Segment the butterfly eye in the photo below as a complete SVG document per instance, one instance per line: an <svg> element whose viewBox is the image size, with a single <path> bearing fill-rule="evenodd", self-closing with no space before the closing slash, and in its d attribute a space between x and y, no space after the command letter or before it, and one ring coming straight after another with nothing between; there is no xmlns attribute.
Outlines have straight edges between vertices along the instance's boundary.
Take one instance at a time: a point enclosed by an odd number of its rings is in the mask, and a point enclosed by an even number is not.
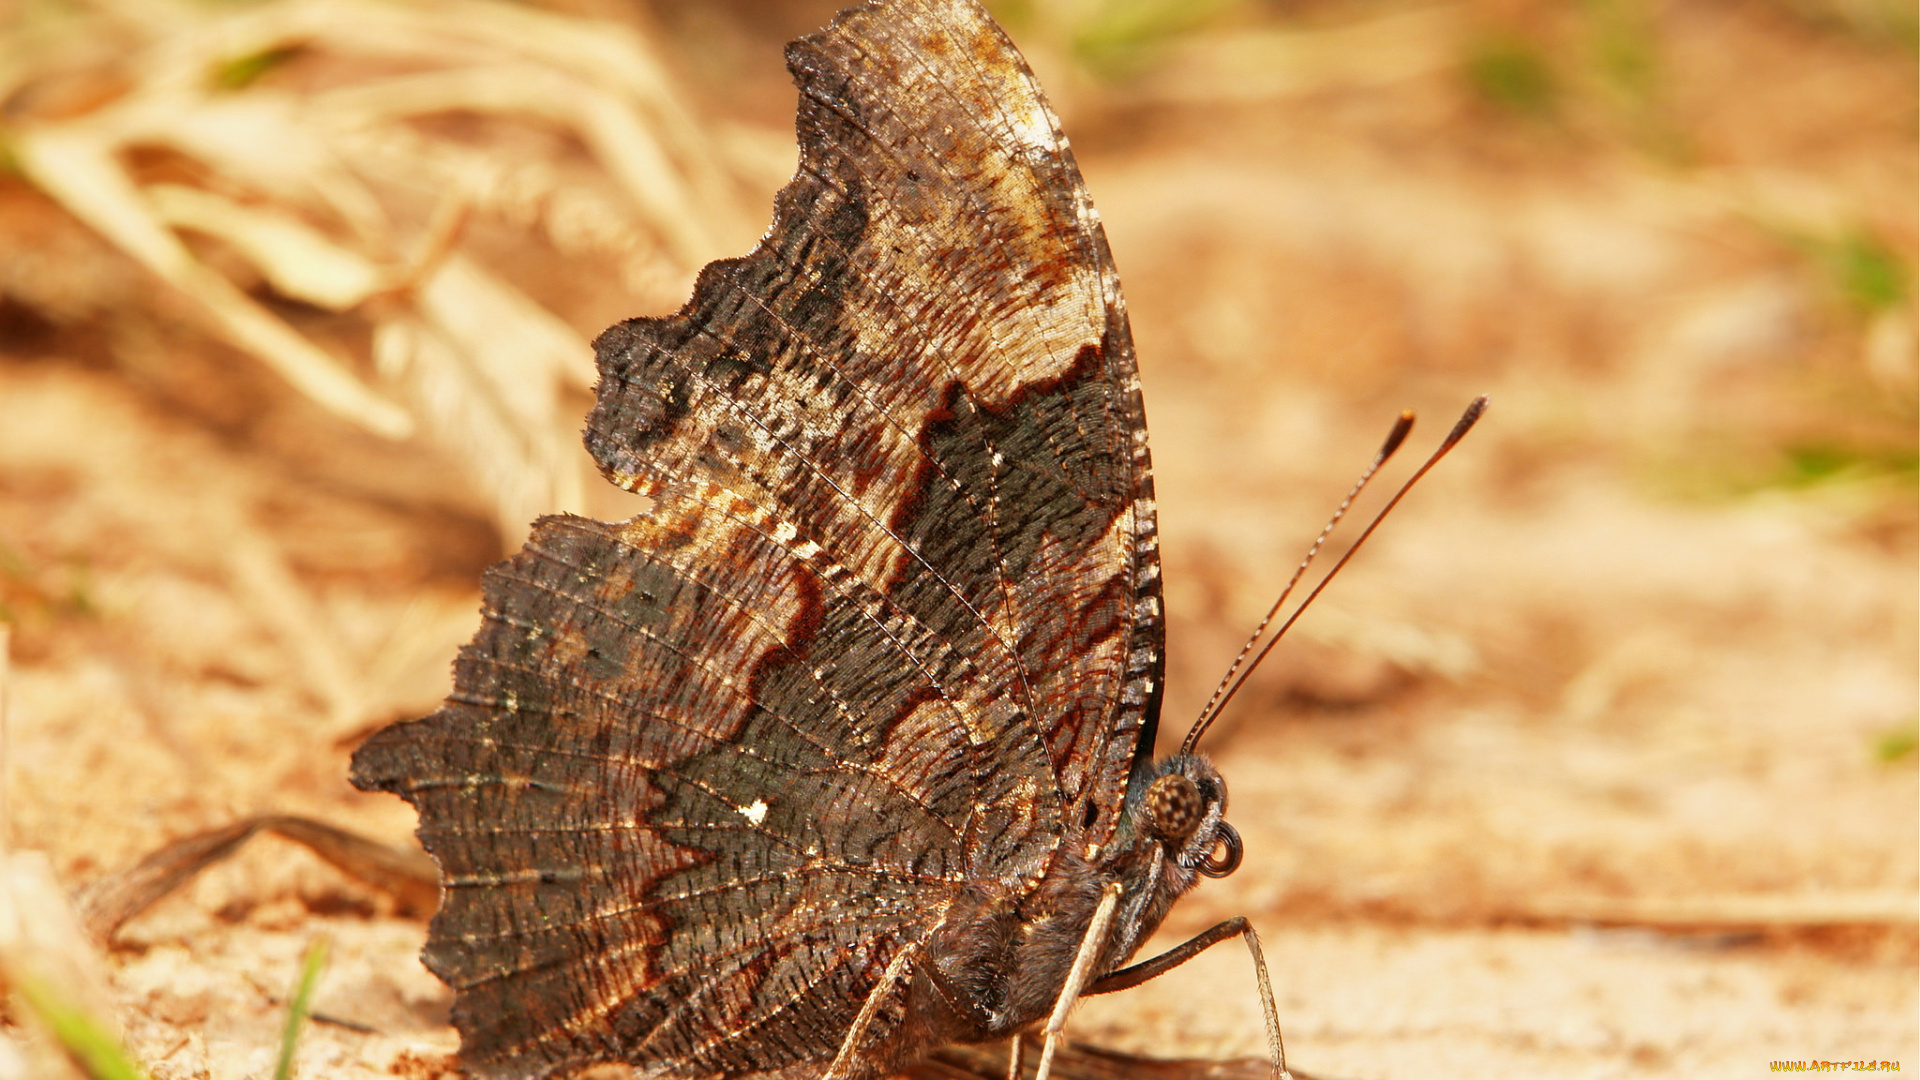
<svg viewBox="0 0 1920 1080"><path fill-rule="evenodd" d="M1170 773L1155 779L1146 791L1143 830L1156 839L1179 842L1193 835L1206 814L1206 804L1194 782L1180 773Z"/></svg>
<svg viewBox="0 0 1920 1080"><path fill-rule="evenodd" d="M1222 878L1234 872L1241 863L1243 855L1242 843L1238 833L1232 826L1222 820L1216 837L1215 846L1199 864L1198 870L1207 877Z"/></svg>

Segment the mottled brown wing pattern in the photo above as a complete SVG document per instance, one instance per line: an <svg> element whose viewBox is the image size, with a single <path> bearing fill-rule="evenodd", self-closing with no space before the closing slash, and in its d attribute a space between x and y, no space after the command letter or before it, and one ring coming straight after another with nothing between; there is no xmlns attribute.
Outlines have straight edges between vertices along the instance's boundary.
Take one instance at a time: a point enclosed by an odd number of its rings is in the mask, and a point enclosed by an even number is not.
<svg viewBox="0 0 1920 1080"><path fill-rule="evenodd" d="M1069 803L1093 792L1104 811L1116 805L1142 702L1116 709L1130 681L1144 695L1158 654L1159 610L1153 509L1137 377L1119 285L1090 199L1033 77L999 30L973 3L903 3L851 11L825 32L791 46L788 59L800 88L800 170L779 197L773 229L751 257L710 265L679 318L628 322L601 338L603 389L587 439L614 481L651 495L705 481L781 513L803 541L829 546L840 562L969 661L947 684L981 732L1038 721L1053 736L1052 764ZM1128 670L1129 637L1152 656Z"/></svg>
<svg viewBox="0 0 1920 1080"><path fill-rule="evenodd" d="M840 621L822 602L813 576L776 543L693 515L663 524L653 516L617 526L568 517L542 520L524 550L486 575L486 627L458 662L455 694L436 716L381 733L357 757L356 780L400 790L422 810L421 838L441 863L446 897L427 950L428 964L457 990L456 1015L468 1061L493 1074L531 1074L560 1061L605 1059L672 1062L697 1075L759 1071L792 1063L833 1024L842 1027L886 957L879 946L912 935L924 923L923 900L955 888L961 844L953 826L936 812L925 737L887 753L886 739L851 739L835 659L808 657L805 643ZM881 703L914 696L907 675L869 670L882 681L863 688Z"/></svg>
<svg viewBox="0 0 1920 1080"><path fill-rule="evenodd" d="M761 1073L830 1057L887 961L938 923L945 905L971 881L1024 892L1069 832L1096 843L1110 834L1161 662L1156 541L1144 429L1129 331L1104 237L1056 123L1012 45L970 0L903 0L853 9L787 55L800 90L800 170L778 198L774 226L750 256L708 266L679 314L616 325L596 343L602 379L586 442L613 482L654 498L652 510L622 525L566 517L541 520L524 550L485 576L485 625L457 664L455 693L435 716L382 731L356 755L354 782L403 794L420 809L422 841L441 863L447 893L425 955L454 989L465 1058L484 1073L521 1076L584 1060L625 1060L681 1076Z"/></svg>

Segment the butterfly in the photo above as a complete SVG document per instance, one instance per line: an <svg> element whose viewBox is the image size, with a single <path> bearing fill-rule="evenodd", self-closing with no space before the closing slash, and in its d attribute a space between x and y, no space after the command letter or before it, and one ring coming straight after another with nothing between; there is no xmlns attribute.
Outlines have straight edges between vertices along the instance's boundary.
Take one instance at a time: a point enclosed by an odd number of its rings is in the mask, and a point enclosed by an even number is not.
<svg viewBox="0 0 1920 1080"><path fill-rule="evenodd" d="M678 314L618 323L595 341L600 380L585 442L608 480L652 502L627 522L543 517L520 552L485 572L483 626L455 663L455 687L438 713L381 730L354 754L353 783L410 800L444 889L423 959L452 988L463 1063L481 1076L536 1077L623 1061L652 1076L866 1079L902 1068L944 1044L999 1040L1048 1019L1048 1053L1075 997L1131 986L1248 927L1232 919L1160 958L1125 966L1182 893L1241 862L1222 776L1197 753L1152 757L1164 683L1162 586L1147 432L1126 307L1101 224L1058 122L1013 43L973 0L883 0L851 8L786 51L799 94L799 166L753 252L707 266Z"/></svg>

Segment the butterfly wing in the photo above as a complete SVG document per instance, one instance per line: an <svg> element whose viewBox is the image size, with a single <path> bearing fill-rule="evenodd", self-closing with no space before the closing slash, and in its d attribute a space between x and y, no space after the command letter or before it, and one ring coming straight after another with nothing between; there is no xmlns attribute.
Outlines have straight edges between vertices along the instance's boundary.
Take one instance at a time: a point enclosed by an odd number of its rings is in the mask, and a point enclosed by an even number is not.
<svg viewBox="0 0 1920 1080"><path fill-rule="evenodd" d="M454 989L466 1060L485 1073L520 1076L588 1060L624 1060L683 1076L763 1072L830 1058L890 958L936 926L945 905L971 884L1024 893L1069 834L1095 843L1110 834L1161 665L1159 587L1147 449L1131 340L1104 236L1056 122L1011 43L971 0L903 0L853 9L787 53L800 95L800 165L761 244L745 258L710 264L676 316L620 323L595 342L601 376L586 442L610 480L655 500L650 512L618 525L562 516L539 522L524 550L485 575L485 624L456 664L456 690L436 715L382 731L355 756L354 782L408 797L446 882L425 959Z"/></svg>

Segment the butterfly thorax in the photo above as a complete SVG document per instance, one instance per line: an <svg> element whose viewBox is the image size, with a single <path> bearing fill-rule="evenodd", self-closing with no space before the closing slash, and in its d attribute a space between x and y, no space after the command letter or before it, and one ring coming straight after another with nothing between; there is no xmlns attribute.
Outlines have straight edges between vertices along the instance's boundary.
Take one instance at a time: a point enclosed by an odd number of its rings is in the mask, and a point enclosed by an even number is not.
<svg viewBox="0 0 1920 1080"><path fill-rule="evenodd" d="M932 962L925 985L946 1017L944 1036L954 1042L999 1039L1046 1016L1054 1007L1104 891L1116 883L1122 890L1107 942L1094 969L1096 977L1123 967L1179 898L1203 876L1221 876L1239 862L1239 839L1223 818L1226 802L1225 782L1205 758L1178 755L1155 763L1147 781L1134 787L1110 840L1102 846L1070 834L1041 880L1022 896L1013 890L978 889L953 907L944 925L927 942Z"/></svg>

